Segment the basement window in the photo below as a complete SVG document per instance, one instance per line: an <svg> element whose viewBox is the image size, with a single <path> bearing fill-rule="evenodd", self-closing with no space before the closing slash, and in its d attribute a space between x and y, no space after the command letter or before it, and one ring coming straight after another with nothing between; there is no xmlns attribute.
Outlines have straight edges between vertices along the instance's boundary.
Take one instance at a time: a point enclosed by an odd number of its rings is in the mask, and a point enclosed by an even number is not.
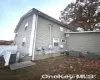
<svg viewBox="0 0 100 80"><path fill-rule="evenodd" d="M65 29L62 27L60 27L60 31L63 31Z"/></svg>
<svg viewBox="0 0 100 80"><path fill-rule="evenodd" d="M53 38L53 46L59 46L59 39L55 38Z"/></svg>
<svg viewBox="0 0 100 80"><path fill-rule="evenodd" d="M27 22L25 25L25 30L27 30L28 24Z"/></svg>
<svg viewBox="0 0 100 80"><path fill-rule="evenodd" d="M22 46L25 46L26 38L25 36L22 41Z"/></svg>

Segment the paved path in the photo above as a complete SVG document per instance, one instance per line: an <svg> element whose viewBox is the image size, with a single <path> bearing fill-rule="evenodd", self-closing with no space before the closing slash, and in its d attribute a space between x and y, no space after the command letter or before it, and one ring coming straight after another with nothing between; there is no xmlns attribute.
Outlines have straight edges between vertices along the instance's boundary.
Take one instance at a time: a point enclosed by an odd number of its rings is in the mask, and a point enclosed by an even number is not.
<svg viewBox="0 0 100 80"><path fill-rule="evenodd" d="M13 64L10 65L10 69L13 70L14 70L26 67L31 66L37 64L30 61L24 61L26 62L21 62Z"/></svg>

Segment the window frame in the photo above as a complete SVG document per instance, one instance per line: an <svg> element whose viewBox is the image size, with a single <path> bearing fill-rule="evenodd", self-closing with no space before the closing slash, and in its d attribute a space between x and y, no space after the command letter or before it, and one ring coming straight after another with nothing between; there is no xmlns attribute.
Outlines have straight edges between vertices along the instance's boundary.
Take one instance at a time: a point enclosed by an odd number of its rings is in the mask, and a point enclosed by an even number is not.
<svg viewBox="0 0 100 80"><path fill-rule="evenodd" d="M59 46L59 38L53 38L53 43L54 44L52 45L56 47ZM55 43L58 43L58 45L56 46ZM54 41L54 40L58 40L56 41Z"/></svg>
<svg viewBox="0 0 100 80"><path fill-rule="evenodd" d="M60 31L63 32L64 30L64 28L62 27L60 27Z"/></svg>
<svg viewBox="0 0 100 80"><path fill-rule="evenodd" d="M26 41L26 37L22 38L22 46L25 46Z"/></svg>
<svg viewBox="0 0 100 80"><path fill-rule="evenodd" d="M24 30L27 30L28 24L29 26L28 21L25 25Z"/></svg>
<svg viewBox="0 0 100 80"><path fill-rule="evenodd" d="M15 33L15 37L19 36L18 35L18 33Z"/></svg>

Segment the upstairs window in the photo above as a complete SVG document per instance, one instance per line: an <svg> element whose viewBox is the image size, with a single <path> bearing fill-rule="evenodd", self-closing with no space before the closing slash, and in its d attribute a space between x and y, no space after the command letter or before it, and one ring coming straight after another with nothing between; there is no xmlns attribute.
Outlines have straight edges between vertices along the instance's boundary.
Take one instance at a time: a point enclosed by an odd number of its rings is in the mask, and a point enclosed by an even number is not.
<svg viewBox="0 0 100 80"><path fill-rule="evenodd" d="M59 46L59 39L55 38L53 38L53 46Z"/></svg>
<svg viewBox="0 0 100 80"><path fill-rule="evenodd" d="M60 27L60 31L62 31L63 33L64 28L62 27Z"/></svg>
<svg viewBox="0 0 100 80"><path fill-rule="evenodd" d="M15 33L15 37L19 36L18 35L18 33Z"/></svg>
<svg viewBox="0 0 100 80"><path fill-rule="evenodd" d="M27 30L28 24L27 22L25 25L25 30Z"/></svg>
<svg viewBox="0 0 100 80"><path fill-rule="evenodd" d="M26 37L25 36L22 40L22 46L25 46L26 41Z"/></svg>

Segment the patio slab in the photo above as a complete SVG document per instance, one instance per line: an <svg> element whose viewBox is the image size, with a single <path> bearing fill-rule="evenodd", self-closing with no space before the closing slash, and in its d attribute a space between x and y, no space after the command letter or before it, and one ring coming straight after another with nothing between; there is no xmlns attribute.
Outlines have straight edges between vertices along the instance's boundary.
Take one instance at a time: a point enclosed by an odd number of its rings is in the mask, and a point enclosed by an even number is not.
<svg viewBox="0 0 100 80"><path fill-rule="evenodd" d="M30 61L24 61L26 62L22 62L11 64L10 67L11 70L14 70L27 67L30 66L37 64Z"/></svg>

